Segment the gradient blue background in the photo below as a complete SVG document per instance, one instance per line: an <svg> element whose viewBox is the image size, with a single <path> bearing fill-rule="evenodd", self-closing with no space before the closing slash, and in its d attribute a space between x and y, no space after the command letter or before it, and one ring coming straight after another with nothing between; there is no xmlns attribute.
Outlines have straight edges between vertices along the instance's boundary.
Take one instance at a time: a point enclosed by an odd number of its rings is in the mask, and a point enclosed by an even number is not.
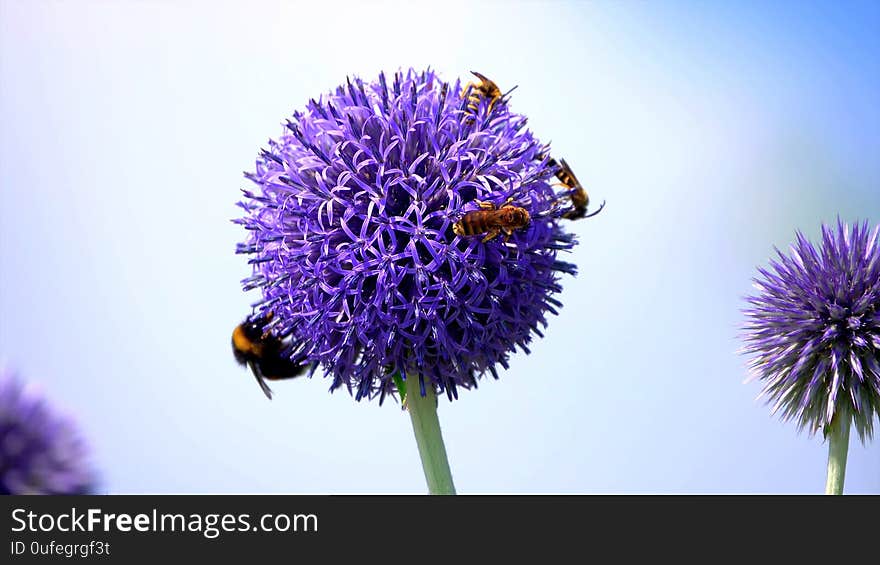
<svg viewBox="0 0 880 565"><path fill-rule="evenodd" d="M354 73L370 79L381 69L430 65L450 80L480 69L506 89L519 84L511 102L575 169L594 199L609 201L602 215L570 226L582 241L571 257L582 274L564 279L563 309L529 356L517 355L502 378L439 408L458 491L570 493L820 492L824 489L826 446L768 415L738 353L741 297L750 292L754 268L790 242L797 227L814 236L823 220L880 220L880 14L877 3L653 2L426 4L370 3L364 5L188 2L1 2L0 7L0 355L81 421L107 492L423 492L425 485L408 417L394 404L355 403L345 392L327 394L328 380L281 383L271 404L230 356L229 334L256 296L241 293L238 281L249 273L245 259L232 253L244 231L229 222L258 150L292 111ZM880 444L864 446L852 439L846 492L880 492Z"/></svg>

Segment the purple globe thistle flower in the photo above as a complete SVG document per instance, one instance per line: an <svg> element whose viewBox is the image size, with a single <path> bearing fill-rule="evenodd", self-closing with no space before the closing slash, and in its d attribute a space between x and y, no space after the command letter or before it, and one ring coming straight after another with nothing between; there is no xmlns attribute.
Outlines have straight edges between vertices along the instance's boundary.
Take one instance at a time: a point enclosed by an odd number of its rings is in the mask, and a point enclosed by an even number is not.
<svg viewBox="0 0 880 565"><path fill-rule="evenodd" d="M261 288L260 314L273 313L270 329L274 336L291 339L290 360L322 369L332 380L331 391L343 385L358 399L380 397L395 391L394 375L417 376L422 395L428 385L457 399L457 388L477 387L477 379L487 371L497 378L496 365L508 366L508 355L518 347L527 352L533 334L540 336L548 313L556 313L560 273L575 274L575 266L557 259L557 252L570 249L576 241L559 227L557 219L571 208L567 192L556 193L550 184L556 168L550 164L548 149L526 127L526 118L510 111L507 99L482 99L471 109L467 87L443 82L433 71L409 71L368 83L356 78L294 113L280 139L270 141L248 177L258 188L243 191L245 216L238 220L250 233L237 252L250 254L255 272L243 282L245 290ZM466 213L479 208L478 201L526 208L530 219L528 226L492 240L456 235L452 227Z"/></svg>
<svg viewBox="0 0 880 565"><path fill-rule="evenodd" d="M762 392L786 420L793 419L812 434L821 429L826 435L833 419L852 420L862 441L872 436L873 420L880 410L880 246L877 227L871 232L867 223L851 228L839 221L836 229L822 225L822 244L815 248L800 232L788 256L777 250L779 261L771 261L772 270L759 268L762 278L754 280L759 294L748 299L752 306L744 312L747 316L745 352L754 356L749 365L754 375L765 383Z"/></svg>
<svg viewBox="0 0 880 565"><path fill-rule="evenodd" d="M87 462L85 445L78 435L71 422L53 412L42 398L26 390L22 383L9 372L0 370L0 494L88 494L94 485L94 476Z"/></svg>

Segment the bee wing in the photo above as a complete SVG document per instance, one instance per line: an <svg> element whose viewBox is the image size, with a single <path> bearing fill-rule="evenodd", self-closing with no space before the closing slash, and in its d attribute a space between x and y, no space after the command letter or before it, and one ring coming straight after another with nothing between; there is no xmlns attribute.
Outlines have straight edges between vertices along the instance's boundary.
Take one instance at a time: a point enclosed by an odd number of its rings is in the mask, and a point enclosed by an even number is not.
<svg viewBox="0 0 880 565"><path fill-rule="evenodd" d="M471 73L481 80L484 84L488 84L490 81L487 77L478 72L474 71L470 71Z"/></svg>
<svg viewBox="0 0 880 565"><path fill-rule="evenodd" d="M255 362L251 361L249 364L252 371L259 385L266 396L270 401L272 398L272 392L271 390L265 381L265 378L262 373L259 367Z"/></svg>

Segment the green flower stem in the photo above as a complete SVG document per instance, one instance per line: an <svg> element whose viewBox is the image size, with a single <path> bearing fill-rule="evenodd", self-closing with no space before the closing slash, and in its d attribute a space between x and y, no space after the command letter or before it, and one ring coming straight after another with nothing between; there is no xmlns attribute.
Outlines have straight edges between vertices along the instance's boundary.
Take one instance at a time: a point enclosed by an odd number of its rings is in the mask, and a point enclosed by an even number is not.
<svg viewBox="0 0 880 565"><path fill-rule="evenodd" d="M455 490L437 415L437 400L436 395L431 387L426 387L426 397L421 397L418 386L413 386L406 395L405 402L410 415L429 491L433 495L455 495Z"/></svg>
<svg viewBox="0 0 880 565"><path fill-rule="evenodd" d="M833 420L828 435L829 450L826 487L826 495L839 495L843 493L847 455L848 451L851 422L851 417L840 417Z"/></svg>

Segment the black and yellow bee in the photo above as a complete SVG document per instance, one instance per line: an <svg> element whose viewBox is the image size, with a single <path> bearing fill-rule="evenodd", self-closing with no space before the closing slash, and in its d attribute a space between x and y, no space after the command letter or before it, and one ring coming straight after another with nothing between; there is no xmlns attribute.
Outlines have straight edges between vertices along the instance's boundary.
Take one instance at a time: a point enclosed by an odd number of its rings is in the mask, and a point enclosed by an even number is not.
<svg viewBox="0 0 880 565"><path fill-rule="evenodd" d="M464 89L461 94L462 98L467 95L468 99L468 111L472 114L476 114L480 102L481 96L489 100L489 104L487 112L491 111L496 102L502 98L502 94L500 89L497 84L480 73L473 71L470 72L479 79L478 83L474 82L470 82ZM467 119L473 120L472 116Z"/></svg>
<svg viewBox="0 0 880 565"><path fill-rule="evenodd" d="M299 365L291 361L289 357L289 347L283 340L272 335L266 330L266 326L274 315L270 312L262 316L250 317L234 328L232 335L232 347L235 358L239 364L249 366L257 381L267 398L272 399L272 391L264 381L290 379L303 375L309 365Z"/></svg>
<svg viewBox="0 0 880 565"><path fill-rule="evenodd" d="M591 217L599 213L604 207L604 202L600 205L599 209L590 214L586 214L589 204L589 196L573 172L571 168L563 158L558 162L550 156L548 163L552 167L558 167L556 174L557 177L562 184L573 191L570 197L572 204L572 209L562 216L567 219L574 220Z"/></svg>

